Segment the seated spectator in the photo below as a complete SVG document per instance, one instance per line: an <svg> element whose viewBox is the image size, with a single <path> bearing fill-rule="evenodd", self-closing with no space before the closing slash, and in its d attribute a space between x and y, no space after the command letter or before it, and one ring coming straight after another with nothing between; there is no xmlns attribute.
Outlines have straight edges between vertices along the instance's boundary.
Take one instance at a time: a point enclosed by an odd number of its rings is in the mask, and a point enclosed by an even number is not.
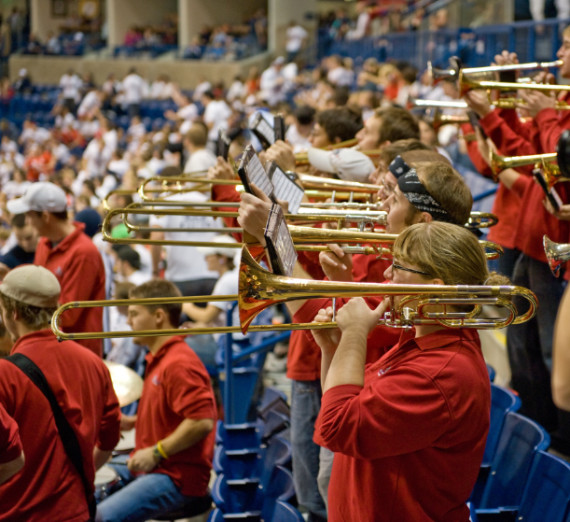
<svg viewBox="0 0 570 522"><path fill-rule="evenodd" d="M19 72L16 80L13 85L14 92L17 94L25 94L31 92L32 88L32 82L28 74L27 69L23 68Z"/></svg>
<svg viewBox="0 0 570 522"><path fill-rule="evenodd" d="M8 271L18 266L25 264L33 264L34 260L35 252L39 237L35 229L31 226L26 224L26 218L25 214L15 214L11 220L11 225L17 244L5 254L0 257L0 278L4 277Z"/></svg>
<svg viewBox="0 0 570 522"><path fill-rule="evenodd" d="M47 40L45 48L45 53L52 55L57 55L61 54L62 46L60 41L53 31L48 31L47 36Z"/></svg>

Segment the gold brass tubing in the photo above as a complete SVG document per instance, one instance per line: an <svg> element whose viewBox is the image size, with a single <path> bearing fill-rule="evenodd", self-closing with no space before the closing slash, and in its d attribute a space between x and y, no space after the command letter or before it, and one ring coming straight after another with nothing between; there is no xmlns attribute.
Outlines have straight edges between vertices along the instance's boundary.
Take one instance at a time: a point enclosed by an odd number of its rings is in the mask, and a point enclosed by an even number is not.
<svg viewBox="0 0 570 522"><path fill-rule="evenodd" d="M491 213L472 211L469 220L465 226L472 228L489 228L496 225L499 221L497 216Z"/></svg>
<svg viewBox="0 0 570 522"><path fill-rule="evenodd" d="M276 275L259 266L244 246L240 266L238 295L171 297L163 298L80 301L66 303L57 309L51 320L52 330L58 339L115 338L191 334L261 331L337 328L336 322L249 326L260 311L272 305L300 299L369 296L388 296L390 300L390 309L379 324L395 327L404 327L416 324L437 324L453 327L479 328L501 328L509 324L519 324L533 318L537 305L536 296L528 289L511 285L499 286L471 285L406 285L375 283L354 283L327 281L316 281ZM108 332L63 332L59 326L61 315L69 309L137 305L148 306L192 302L233 301L237 298L240 314L240 327L224 327ZM503 318L479 317L483 305L491 305L503 308L509 313ZM522 296L528 303L529 309L520 316L512 301L514 296ZM446 307L465 304L473 306L474 310L469 311L451 310ZM444 312L430 311L429 306L444 306ZM396 306L394 296L407 296ZM408 307L411 301L418 302L417 310Z"/></svg>
<svg viewBox="0 0 570 522"><path fill-rule="evenodd" d="M493 151L490 152L490 163L491 169L494 174L498 174L503 170L509 168L516 168L521 166L532 165L539 163L544 164L548 162L552 162L557 160L557 153L552 153L529 155L508 157L499 155Z"/></svg>

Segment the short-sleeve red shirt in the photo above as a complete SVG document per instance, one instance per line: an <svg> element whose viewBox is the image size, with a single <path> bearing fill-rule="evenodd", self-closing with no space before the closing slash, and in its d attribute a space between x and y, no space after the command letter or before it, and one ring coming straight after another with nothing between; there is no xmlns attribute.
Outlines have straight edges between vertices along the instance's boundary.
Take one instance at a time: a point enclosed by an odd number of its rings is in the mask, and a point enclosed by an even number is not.
<svg viewBox="0 0 570 522"><path fill-rule="evenodd" d="M136 442L134 451L153 446L160 440L171 434L184 419L211 419L215 422L217 417L215 400L208 372L196 354L184 341L182 337L172 337L166 341L155 355L148 353L144 388L139 404L136 426ZM153 472L168 474L183 494L189 496L202 496L206 494L211 472L215 434L213 429L207 436L194 445L160 462Z"/></svg>

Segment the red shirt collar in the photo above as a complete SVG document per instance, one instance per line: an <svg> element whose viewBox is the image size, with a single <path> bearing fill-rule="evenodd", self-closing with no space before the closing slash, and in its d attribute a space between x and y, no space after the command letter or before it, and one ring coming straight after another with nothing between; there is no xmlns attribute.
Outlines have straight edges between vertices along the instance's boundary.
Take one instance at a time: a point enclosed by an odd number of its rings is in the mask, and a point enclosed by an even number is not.
<svg viewBox="0 0 570 522"><path fill-rule="evenodd" d="M415 333L415 329L404 330L401 335L399 345L402 346L410 342L415 344L419 350L428 350L434 348L440 348L457 342L461 340L477 342L478 336L477 329L465 328L444 328L427 335L416 338L414 337Z"/></svg>
<svg viewBox="0 0 570 522"><path fill-rule="evenodd" d="M166 341L160 348L157 353L153 355L151 352L148 352L145 358L146 358L147 364L151 364L151 363L159 360L165 356L171 346L175 344L180 342L184 342L184 337L180 336L173 336L166 340Z"/></svg>

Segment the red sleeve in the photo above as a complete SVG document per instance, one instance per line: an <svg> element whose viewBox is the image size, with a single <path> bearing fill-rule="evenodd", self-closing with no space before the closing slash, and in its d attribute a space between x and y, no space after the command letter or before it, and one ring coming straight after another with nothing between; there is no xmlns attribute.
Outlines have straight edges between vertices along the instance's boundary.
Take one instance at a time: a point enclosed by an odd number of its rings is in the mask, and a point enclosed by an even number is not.
<svg viewBox="0 0 570 522"><path fill-rule="evenodd" d="M321 408L315 427L315 442L335 452L339 452L355 458L376 459L413 452L429 446L449 428L450 413L440 391L430 378L409 368L401 368L390 371L362 387L351 385L342 385L329 389L322 397Z"/></svg>
<svg viewBox="0 0 570 522"><path fill-rule="evenodd" d="M554 109L544 109L536 115L535 119L540 131L539 137L540 137L541 152L545 153L556 152L558 143L561 134L566 128L570 128L570 119L566 118L560 119L559 112Z"/></svg>
<svg viewBox="0 0 570 522"><path fill-rule="evenodd" d="M97 443L97 447L103 451L109 451L114 449L120 439L120 426L121 412L116 394L114 390L109 371L105 365L103 370L104 374L104 386L103 388L104 396L102 400L103 404L103 414L102 414Z"/></svg>
<svg viewBox="0 0 570 522"><path fill-rule="evenodd" d="M241 201L239 193L236 191L236 187L232 185L214 184L212 188L212 200L219 202L239 202ZM232 228L241 228L236 218L234 217L222 218L226 226ZM222 211L237 212L237 207L221 207L216 210ZM241 243L242 239L241 234L233 233L234 238Z"/></svg>
<svg viewBox="0 0 570 522"><path fill-rule="evenodd" d="M493 174L491 169L485 160L481 155L476 140L466 141L466 145L468 154L478 173L485 177L489 178L493 178ZM461 125L461 129L464 135L470 134L475 131L470 123L465 123Z"/></svg>
<svg viewBox="0 0 570 522"><path fill-rule="evenodd" d="M502 118L498 110L494 110L479 121L484 131L496 146L500 154L507 156L515 156L537 154L537 147L535 141L530 141L518 133L514 131L504 118ZM534 133L529 130L526 136L530 136ZM527 125L531 126L535 124L531 122ZM532 165L529 169L532 170Z"/></svg>
<svg viewBox="0 0 570 522"><path fill-rule="evenodd" d="M23 450L18 430L18 426L12 417L11 418L0 403L0 463L4 464L12 461L19 457Z"/></svg>

